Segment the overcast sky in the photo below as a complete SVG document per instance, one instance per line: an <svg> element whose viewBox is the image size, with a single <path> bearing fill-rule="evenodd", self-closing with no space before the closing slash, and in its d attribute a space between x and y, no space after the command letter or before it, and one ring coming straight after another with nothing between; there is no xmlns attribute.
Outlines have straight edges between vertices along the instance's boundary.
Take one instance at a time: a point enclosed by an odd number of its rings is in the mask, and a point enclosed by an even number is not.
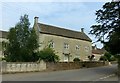
<svg viewBox="0 0 120 83"><path fill-rule="evenodd" d="M63 28L69 29L77 31L80 31L81 28L84 28L85 32L93 41L93 42L97 40L92 35L88 35L88 34L90 30L90 26L97 23L95 21L96 16L95 15L95 11L103 7L101 6L106 2L105 0L100 2L101 1L97 2L93 1L89 2L85 1L86 2L81 1L71 0L64 2L66 1L58 1L60 2L54 1L36 1L30 0L28 3L28 0L20 1L22 2L17 2L13 0L10 0L14 2L8 2L7 0L4 2L0 3L0 12L2 15L0 17L1 21L2 21L0 25L0 30L8 31L11 28L9 27L14 27L17 22L18 22L21 15L27 14L29 15L29 19L32 27L34 22L34 18L35 16L39 17L39 22L41 23L53 25L62 27ZM101 47L103 46L99 43L96 43L98 47L102 48Z"/></svg>

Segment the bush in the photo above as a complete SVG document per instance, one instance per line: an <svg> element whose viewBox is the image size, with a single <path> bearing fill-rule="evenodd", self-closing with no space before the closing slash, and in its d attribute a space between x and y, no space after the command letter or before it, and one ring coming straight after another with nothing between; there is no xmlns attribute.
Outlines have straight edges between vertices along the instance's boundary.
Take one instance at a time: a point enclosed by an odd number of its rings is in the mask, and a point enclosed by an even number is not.
<svg viewBox="0 0 120 83"><path fill-rule="evenodd" d="M52 48L46 47L48 48L45 48L39 52L39 56L40 60L42 60L46 62L58 62L59 60L59 56L55 54L55 52Z"/></svg>
<svg viewBox="0 0 120 83"><path fill-rule="evenodd" d="M116 61L117 60L113 55L110 59L110 61Z"/></svg>
<svg viewBox="0 0 120 83"><path fill-rule="evenodd" d="M73 61L75 62L79 62L81 60L78 58L74 58Z"/></svg>
<svg viewBox="0 0 120 83"><path fill-rule="evenodd" d="M108 52L107 51L104 55L107 59L109 61L115 61L116 60L115 56L111 54Z"/></svg>
<svg viewBox="0 0 120 83"><path fill-rule="evenodd" d="M88 58L91 62L93 60L95 56L93 55L89 56L88 57Z"/></svg>
<svg viewBox="0 0 120 83"><path fill-rule="evenodd" d="M109 62L112 55L108 52L107 52L103 55L106 56L106 57Z"/></svg>
<svg viewBox="0 0 120 83"><path fill-rule="evenodd" d="M101 56L99 60L102 61L107 61L107 57L105 56Z"/></svg>

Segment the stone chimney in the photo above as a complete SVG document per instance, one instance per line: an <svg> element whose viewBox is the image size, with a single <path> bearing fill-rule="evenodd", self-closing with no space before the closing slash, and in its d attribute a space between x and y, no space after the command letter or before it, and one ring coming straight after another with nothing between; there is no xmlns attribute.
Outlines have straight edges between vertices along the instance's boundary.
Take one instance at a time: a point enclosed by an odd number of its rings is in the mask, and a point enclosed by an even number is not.
<svg viewBox="0 0 120 83"><path fill-rule="evenodd" d="M97 50L97 45L95 43L95 48L93 49Z"/></svg>
<svg viewBox="0 0 120 83"><path fill-rule="evenodd" d="M85 33L84 32L84 28L81 28L81 32Z"/></svg>
<svg viewBox="0 0 120 83"><path fill-rule="evenodd" d="M37 34L38 35L39 34L39 30L38 21L39 17L34 17L34 26L33 27Z"/></svg>
<svg viewBox="0 0 120 83"><path fill-rule="evenodd" d="M34 17L34 22L35 24L39 22L38 21L39 17Z"/></svg>

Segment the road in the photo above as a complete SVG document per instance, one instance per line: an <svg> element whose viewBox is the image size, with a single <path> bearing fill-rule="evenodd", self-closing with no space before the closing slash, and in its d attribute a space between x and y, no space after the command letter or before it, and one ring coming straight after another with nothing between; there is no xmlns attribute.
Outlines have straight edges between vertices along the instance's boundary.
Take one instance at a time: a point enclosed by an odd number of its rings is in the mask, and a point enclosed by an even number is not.
<svg viewBox="0 0 120 83"><path fill-rule="evenodd" d="M114 65L110 66L99 67L91 68L86 68L71 70L58 71L48 72L37 72L25 73L9 74L5 74L2 76L2 80L5 81L117 81L118 79L116 75L114 74L117 70L117 65Z"/></svg>

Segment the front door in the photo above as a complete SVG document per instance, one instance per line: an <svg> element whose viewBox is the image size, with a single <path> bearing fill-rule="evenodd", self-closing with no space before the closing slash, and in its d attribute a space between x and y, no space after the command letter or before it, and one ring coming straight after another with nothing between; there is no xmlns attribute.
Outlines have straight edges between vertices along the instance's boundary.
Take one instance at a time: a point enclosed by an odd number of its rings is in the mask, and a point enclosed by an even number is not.
<svg viewBox="0 0 120 83"><path fill-rule="evenodd" d="M70 55L66 54L64 56L64 62L68 62L69 60L69 56Z"/></svg>

